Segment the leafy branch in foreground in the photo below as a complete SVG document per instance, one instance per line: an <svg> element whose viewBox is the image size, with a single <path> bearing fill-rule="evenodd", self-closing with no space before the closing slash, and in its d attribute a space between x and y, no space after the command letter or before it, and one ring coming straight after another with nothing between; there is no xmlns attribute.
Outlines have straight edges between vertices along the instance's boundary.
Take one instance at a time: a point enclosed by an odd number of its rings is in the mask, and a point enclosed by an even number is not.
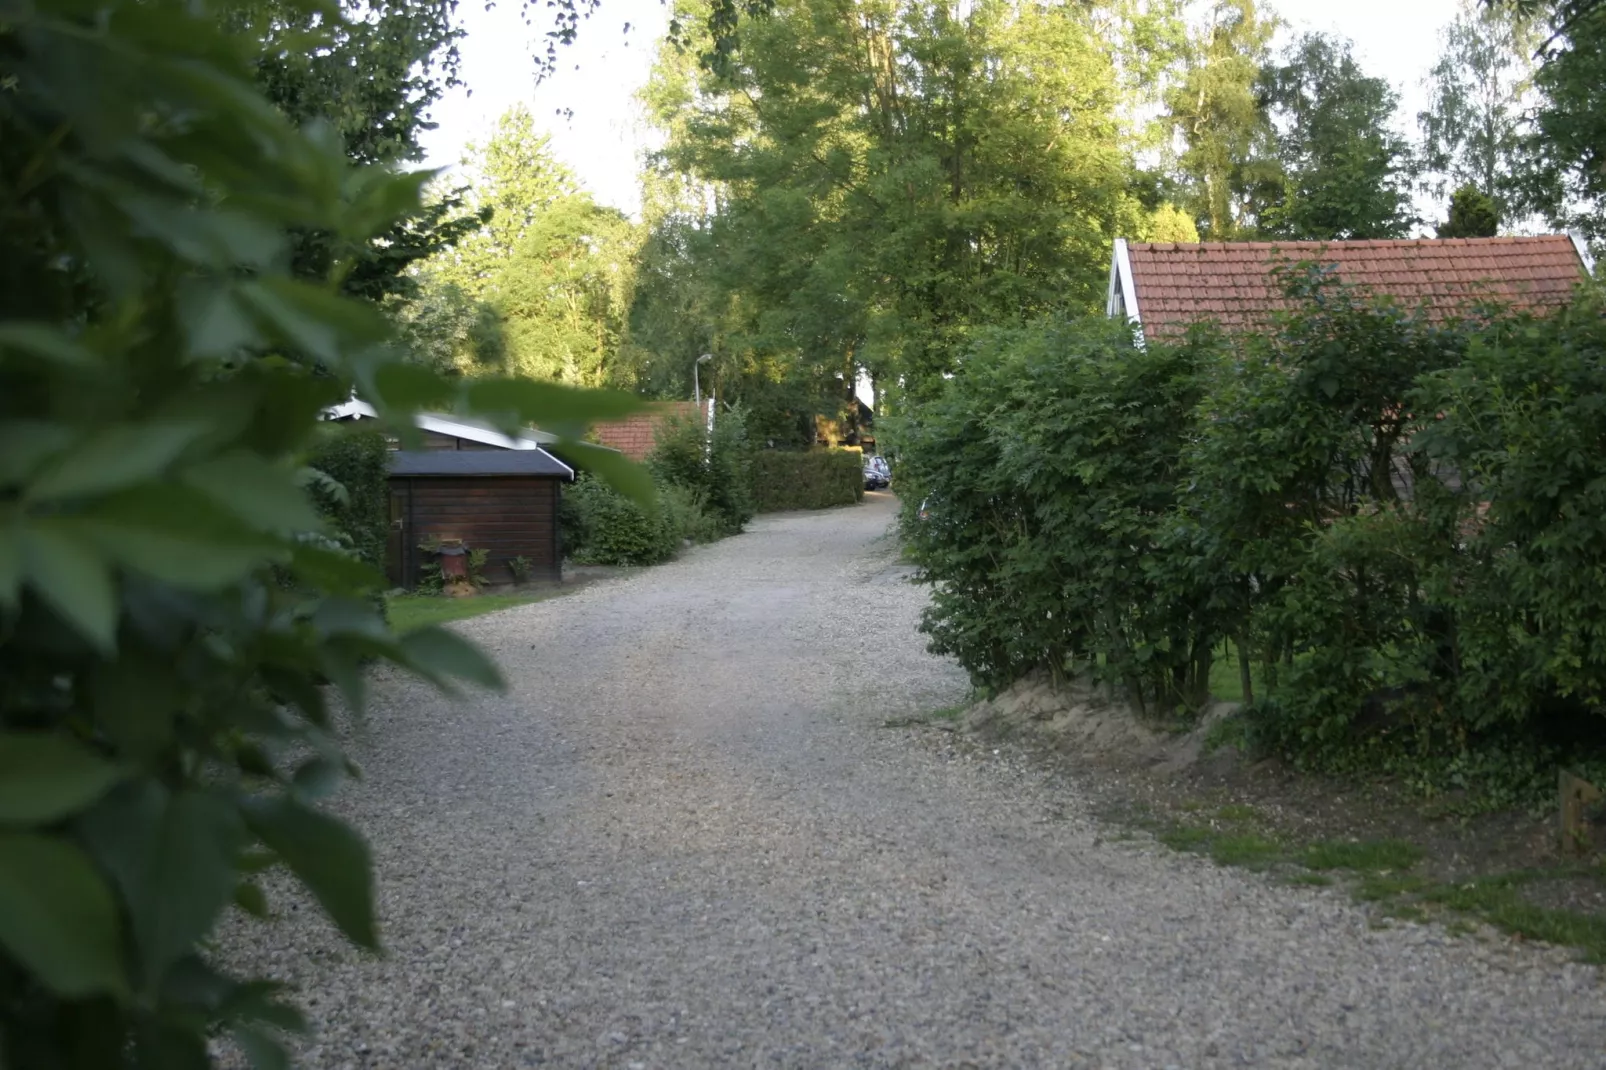
<svg viewBox="0 0 1606 1070"><path fill-rule="evenodd" d="M355 249L417 213L424 175L350 166L337 138L315 121L298 129L253 86L251 38L226 32L233 8L164 0L0 2L0 664L0 1065L12 1067L190 1067L210 1064L210 1038L226 1033L261 1068L286 1064L283 1033L304 1023L271 982L231 978L204 943L226 910L268 915L259 874L277 865L293 873L352 942L378 947L369 856L361 836L319 805L354 769L337 742L337 705L360 713L368 665L386 662L445 687L500 685L496 668L468 643L436 627L393 636L368 600L383 579L329 540L308 497L305 459L329 435L320 410L358 388L399 434L418 405L472 408L510 425L536 419L575 440L587 421L630 411L629 397L511 381L454 382L389 359L387 322L372 305L339 296L349 259L335 258L322 281L291 276L295 235L327 232L333 249ZM646 477L616 463L602 473L637 491ZM577 458L607 458L576 443Z"/></svg>

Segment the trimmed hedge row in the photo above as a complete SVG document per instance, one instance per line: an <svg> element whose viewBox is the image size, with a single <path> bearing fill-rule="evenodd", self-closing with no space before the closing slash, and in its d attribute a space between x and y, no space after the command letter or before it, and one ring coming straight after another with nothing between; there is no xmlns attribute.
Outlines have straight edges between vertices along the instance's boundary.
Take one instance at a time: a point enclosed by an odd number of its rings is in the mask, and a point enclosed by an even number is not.
<svg viewBox="0 0 1606 1070"><path fill-rule="evenodd" d="M1440 788L1467 787L1473 774L1553 792L1555 748L1606 744L1606 336L1601 296L1586 289L1573 306L1540 319L1494 311L1448 323L1381 302L1315 271L1287 281L1294 308L1264 335L1230 338L1199 330L1181 344L1136 346L1126 326L1092 319L983 333L943 392L900 423L899 438L907 550L934 592L923 626L935 652L954 655L981 687L1000 688L1036 668L1090 677L1125 691L1139 710L1166 717L1198 711L1209 698L1215 660L1230 652L1246 709L1239 723L1251 748L1337 771L1379 764Z"/></svg>
<svg viewBox="0 0 1606 1070"><path fill-rule="evenodd" d="M753 497L758 512L813 509L852 504L862 500L864 493L862 454L853 450L830 449L805 451L760 451L754 455L751 466Z"/></svg>

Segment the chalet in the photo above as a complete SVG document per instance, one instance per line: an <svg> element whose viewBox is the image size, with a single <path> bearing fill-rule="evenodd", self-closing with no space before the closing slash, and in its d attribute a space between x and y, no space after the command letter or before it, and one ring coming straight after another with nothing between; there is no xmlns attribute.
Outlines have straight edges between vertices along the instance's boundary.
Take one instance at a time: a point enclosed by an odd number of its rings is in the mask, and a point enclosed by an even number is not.
<svg viewBox="0 0 1606 1070"><path fill-rule="evenodd" d="M1136 243L1116 239L1109 276L1106 314L1127 319L1148 340L1176 339L1193 323L1211 321L1230 331L1256 330L1270 325L1275 314L1289 307L1277 270L1308 262L1333 268L1342 283L1394 300L1404 306L1449 315L1490 299L1518 308L1539 310L1564 304L1594 269L1587 250L1578 239L1561 234L1531 237L1332 241L1328 242Z"/></svg>

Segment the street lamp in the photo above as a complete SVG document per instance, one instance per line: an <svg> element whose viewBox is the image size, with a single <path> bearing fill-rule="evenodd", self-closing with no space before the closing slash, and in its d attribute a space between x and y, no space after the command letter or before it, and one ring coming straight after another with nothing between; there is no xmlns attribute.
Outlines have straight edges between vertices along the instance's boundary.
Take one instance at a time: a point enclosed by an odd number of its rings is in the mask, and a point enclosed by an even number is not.
<svg viewBox="0 0 1606 1070"><path fill-rule="evenodd" d="M694 365L694 402L700 405L700 380L699 378L700 366L709 362L713 359L713 354L706 353L698 357Z"/></svg>

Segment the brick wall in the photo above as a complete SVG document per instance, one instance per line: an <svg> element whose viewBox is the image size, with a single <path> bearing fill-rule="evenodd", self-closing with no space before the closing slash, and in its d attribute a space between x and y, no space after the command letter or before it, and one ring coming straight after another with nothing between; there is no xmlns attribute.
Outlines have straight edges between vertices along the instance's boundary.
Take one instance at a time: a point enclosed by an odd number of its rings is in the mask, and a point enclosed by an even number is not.
<svg viewBox="0 0 1606 1070"><path fill-rule="evenodd" d="M659 427L675 418L686 419L694 417L706 422L707 408L712 402L707 400L700 404L690 401L656 402L647 410L624 419L596 425L594 429L597 441L602 445L616 450L633 460L644 461L655 447Z"/></svg>

